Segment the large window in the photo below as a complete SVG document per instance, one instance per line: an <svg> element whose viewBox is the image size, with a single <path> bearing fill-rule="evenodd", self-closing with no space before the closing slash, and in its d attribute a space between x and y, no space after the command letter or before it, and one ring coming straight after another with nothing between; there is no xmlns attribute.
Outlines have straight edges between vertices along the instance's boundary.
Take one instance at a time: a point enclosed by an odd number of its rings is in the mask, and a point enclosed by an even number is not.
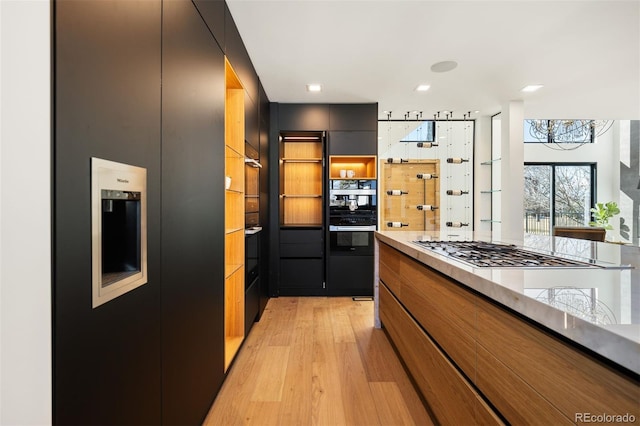
<svg viewBox="0 0 640 426"><path fill-rule="evenodd" d="M575 144L594 143L594 127L596 124L591 120L554 120L524 119L524 143L558 143Z"/></svg>
<svg viewBox="0 0 640 426"><path fill-rule="evenodd" d="M591 220L590 212L595 196L595 164L553 164L525 163L524 170L524 224L525 232L540 234L551 235L553 226L587 226Z"/></svg>

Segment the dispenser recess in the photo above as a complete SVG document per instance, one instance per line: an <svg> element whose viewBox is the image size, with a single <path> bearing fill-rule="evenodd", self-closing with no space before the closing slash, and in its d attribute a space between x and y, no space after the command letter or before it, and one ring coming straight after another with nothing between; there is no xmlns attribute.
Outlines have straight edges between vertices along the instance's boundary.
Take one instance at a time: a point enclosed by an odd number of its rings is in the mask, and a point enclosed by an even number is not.
<svg viewBox="0 0 640 426"><path fill-rule="evenodd" d="M146 169L139 167L91 157L92 247L92 306L95 308L146 283L147 279L147 216Z"/></svg>

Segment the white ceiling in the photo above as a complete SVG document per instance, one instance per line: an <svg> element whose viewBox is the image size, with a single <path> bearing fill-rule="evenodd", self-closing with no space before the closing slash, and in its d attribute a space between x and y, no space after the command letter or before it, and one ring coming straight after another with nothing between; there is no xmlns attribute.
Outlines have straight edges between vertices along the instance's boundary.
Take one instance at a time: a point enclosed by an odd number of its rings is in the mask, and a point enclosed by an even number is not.
<svg viewBox="0 0 640 426"><path fill-rule="evenodd" d="M452 110L454 119L469 111L481 111L471 116L495 114L509 100L524 100L525 118L640 119L640 0L622 1L603 0L537 1L511 0L494 1L366 0L226 0L270 101L286 103L346 103L379 102L379 118L386 118L384 110L392 111L392 119L402 119L407 111L423 111L423 118L431 118L436 111ZM447 60L458 61L458 68L446 73L435 73L430 70L432 64ZM543 89L526 95L519 90L527 84L544 84ZM307 93L305 85L318 82L323 85L322 93ZM418 84L429 84L432 88L423 93L413 91Z"/></svg>

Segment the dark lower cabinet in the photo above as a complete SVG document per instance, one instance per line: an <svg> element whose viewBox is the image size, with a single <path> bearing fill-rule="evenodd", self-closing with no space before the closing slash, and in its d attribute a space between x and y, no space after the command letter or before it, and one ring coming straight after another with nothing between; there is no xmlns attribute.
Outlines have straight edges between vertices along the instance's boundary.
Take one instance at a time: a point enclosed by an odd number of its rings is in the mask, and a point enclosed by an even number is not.
<svg viewBox="0 0 640 426"><path fill-rule="evenodd" d="M374 276L374 256L339 256L329 256L329 266L328 293L332 296L373 296Z"/></svg>
<svg viewBox="0 0 640 426"><path fill-rule="evenodd" d="M294 258L292 259L280 259L280 295L318 295L325 294L324 283L324 259L317 259Z"/></svg>
<svg viewBox="0 0 640 426"><path fill-rule="evenodd" d="M279 294L283 296L292 295L302 296L319 295L326 295L324 249L325 240L323 236L324 231L320 228L309 229L305 228L280 229L280 260L279 269L280 273L279 288Z"/></svg>
<svg viewBox="0 0 640 426"><path fill-rule="evenodd" d="M260 277L256 277L248 287L245 292L245 339L249 333L258 316L260 308Z"/></svg>

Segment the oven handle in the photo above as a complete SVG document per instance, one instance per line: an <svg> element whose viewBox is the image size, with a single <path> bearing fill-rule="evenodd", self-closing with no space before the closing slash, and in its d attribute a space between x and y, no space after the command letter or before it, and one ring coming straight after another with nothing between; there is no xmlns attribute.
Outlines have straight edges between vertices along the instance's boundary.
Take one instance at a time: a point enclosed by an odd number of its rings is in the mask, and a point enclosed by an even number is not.
<svg viewBox="0 0 640 426"><path fill-rule="evenodd" d="M255 168L262 168L262 166L257 160L249 158L245 158L245 164Z"/></svg>
<svg viewBox="0 0 640 426"><path fill-rule="evenodd" d="M259 233L262 229L262 227L258 226L255 227L246 229L245 230L245 235L253 235Z"/></svg>
<svg viewBox="0 0 640 426"><path fill-rule="evenodd" d="M329 231L375 231L376 229L376 225L360 226L338 226L332 225L329 227Z"/></svg>

